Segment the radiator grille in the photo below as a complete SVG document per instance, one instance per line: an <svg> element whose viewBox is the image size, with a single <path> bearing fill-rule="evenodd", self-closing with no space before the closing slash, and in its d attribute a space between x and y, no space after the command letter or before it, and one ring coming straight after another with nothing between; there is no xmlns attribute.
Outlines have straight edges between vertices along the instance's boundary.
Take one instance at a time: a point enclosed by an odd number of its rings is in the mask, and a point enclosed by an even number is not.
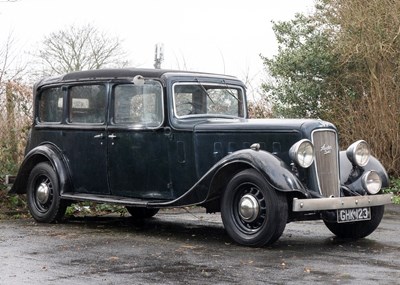
<svg viewBox="0 0 400 285"><path fill-rule="evenodd" d="M312 141L314 145L315 149L315 168L318 185L321 195L328 197L332 195L336 197L340 196L339 166L338 157L338 152L337 135L335 131L331 130L319 130L313 132L312 137Z"/></svg>

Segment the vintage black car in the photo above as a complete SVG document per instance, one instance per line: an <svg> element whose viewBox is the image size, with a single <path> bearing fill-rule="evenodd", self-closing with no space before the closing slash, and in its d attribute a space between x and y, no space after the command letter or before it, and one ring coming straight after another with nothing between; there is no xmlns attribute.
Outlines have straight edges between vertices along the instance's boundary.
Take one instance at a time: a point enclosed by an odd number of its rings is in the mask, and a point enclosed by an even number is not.
<svg viewBox="0 0 400 285"><path fill-rule="evenodd" d="M34 107L33 122L24 159L10 193L27 194L29 210L36 221L50 223L61 219L71 201L93 201L103 203L114 203L125 206L130 214L138 218L152 217L160 208L196 205L204 207L208 213L221 212L224 227L231 238L239 244L257 246L273 243L281 236L287 223L291 221L321 219L334 234L341 237L362 238L372 233L378 226L382 218L385 204L391 203L392 194L377 194L390 183L385 169L375 157L371 156L368 144L362 140L356 142L343 151L339 151L337 130L331 123L320 120L304 119L248 119L246 88L242 82L231 76L183 71L137 69L105 69L77 72L41 80L34 87Z"/></svg>

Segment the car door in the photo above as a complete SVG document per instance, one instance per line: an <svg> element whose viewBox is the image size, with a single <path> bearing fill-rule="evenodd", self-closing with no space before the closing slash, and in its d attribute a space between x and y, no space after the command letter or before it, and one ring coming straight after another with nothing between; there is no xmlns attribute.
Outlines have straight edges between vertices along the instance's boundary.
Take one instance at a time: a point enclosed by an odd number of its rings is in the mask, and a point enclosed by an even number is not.
<svg viewBox="0 0 400 285"><path fill-rule="evenodd" d="M108 143L108 168L110 188L113 195L144 199L171 199L172 188L169 177L168 152L168 143L169 137L163 127L164 116L163 107L163 96L162 87L159 82L149 80L142 85L126 84L116 84L112 87L111 114L107 137Z"/></svg>
<svg viewBox="0 0 400 285"><path fill-rule="evenodd" d="M67 119L61 134L63 143L63 152L68 162L72 180L74 192L96 194L109 194L109 190L107 180L107 155L106 132L106 123L107 89L105 85L99 84L82 84L68 87L67 114Z"/></svg>

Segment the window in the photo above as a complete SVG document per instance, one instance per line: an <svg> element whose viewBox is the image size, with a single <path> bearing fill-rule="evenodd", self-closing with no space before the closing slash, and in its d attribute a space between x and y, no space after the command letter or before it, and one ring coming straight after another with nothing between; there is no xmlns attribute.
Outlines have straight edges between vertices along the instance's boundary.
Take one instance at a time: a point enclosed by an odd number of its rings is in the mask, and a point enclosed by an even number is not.
<svg viewBox="0 0 400 285"><path fill-rule="evenodd" d="M163 120L162 95L162 87L157 81L146 81L145 85L140 86L129 84L122 84L114 87L114 124L127 124L153 128L158 127L162 124Z"/></svg>
<svg viewBox="0 0 400 285"><path fill-rule="evenodd" d="M69 104L70 108L69 117L69 122L72 123L95 124L101 124L105 122L106 108L107 97L106 96L106 87L103 85L81 85L69 88Z"/></svg>
<svg viewBox="0 0 400 285"><path fill-rule="evenodd" d="M224 85L225 86L220 86L212 84L195 84L191 83L189 84L176 84L174 87L174 109L177 117L209 116L210 117L244 117L244 110L243 93L242 89L237 87Z"/></svg>
<svg viewBox="0 0 400 285"><path fill-rule="evenodd" d="M46 89L41 92L39 96L39 109L38 111L39 121L45 123L45 122L52 123L61 123L62 119L63 103L63 93L60 87Z"/></svg>

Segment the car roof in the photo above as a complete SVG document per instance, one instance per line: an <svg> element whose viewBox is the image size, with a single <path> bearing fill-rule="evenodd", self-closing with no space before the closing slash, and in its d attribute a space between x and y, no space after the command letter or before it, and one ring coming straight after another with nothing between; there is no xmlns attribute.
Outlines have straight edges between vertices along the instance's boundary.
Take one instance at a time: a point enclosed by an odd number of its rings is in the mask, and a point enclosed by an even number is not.
<svg viewBox="0 0 400 285"><path fill-rule="evenodd" d="M140 75L146 78L156 78L160 79L175 76L211 77L216 78L224 78L234 80L238 78L226 75L209 73L189 71L172 70L164 69L156 69L134 68L117 68L115 69L103 69L80 71L73 72L58 76L45 78L36 83L37 88L38 87L49 84L55 84L59 83L75 81L98 80L127 79L131 79L136 76Z"/></svg>

